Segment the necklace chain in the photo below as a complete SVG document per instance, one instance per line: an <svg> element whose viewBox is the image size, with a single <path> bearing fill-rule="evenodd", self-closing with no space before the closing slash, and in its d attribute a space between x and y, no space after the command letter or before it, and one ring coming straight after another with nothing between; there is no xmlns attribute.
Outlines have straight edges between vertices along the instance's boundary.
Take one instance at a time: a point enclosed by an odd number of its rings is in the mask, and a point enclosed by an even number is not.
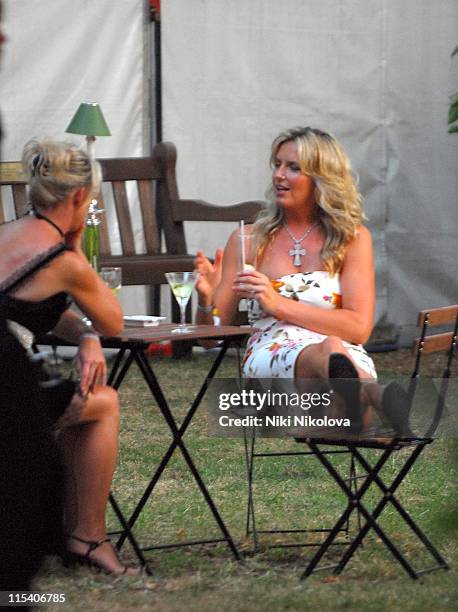
<svg viewBox="0 0 458 612"><path fill-rule="evenodd" d="M302 264L301 257L306 255L307 251L303 248L301 248L301 244L303 241L318 224L318 222L313 223L306 229L304 233L300 238L296 238L292 233L289 228L285 220L283 220L283 224L289 236L294 242L294 248L289 250L289 255L293 257L293 265L300 268Z"/></svg>
<svg viewBox="0 0 458 612"><path fill-rule="evenodd" d="M287 221L283 221L283 224L288 234L295 244L296 243L302 243L302 242L317 225L317 222L313 223L306 229L304 233L300 238L296 238L292 233L289 228L286 222Z"/></svg>
<svg viewBox="0 0 458 612"><path fill-rule="evenodd" d="M58 233L60 234L61 238L65 238L65 235L61 228L53 221L48 217L39 212L35 207L32 207L31 214L36 218L40 220L42 220L46 222L57 230Z"/></svg>

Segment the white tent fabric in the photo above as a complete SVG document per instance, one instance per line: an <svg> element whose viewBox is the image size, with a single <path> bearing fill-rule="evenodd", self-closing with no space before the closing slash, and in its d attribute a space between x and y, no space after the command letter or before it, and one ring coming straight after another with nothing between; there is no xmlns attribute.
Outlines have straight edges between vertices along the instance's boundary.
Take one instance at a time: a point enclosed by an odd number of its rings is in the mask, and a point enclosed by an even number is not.
<svg viewBox="0 0 458 612"><path fill-rule="evenodd" d="M400 331L402 343L411 337L418 309L449 304L458 300L456 273L458 161L458 137L446 133L448 97L456 87L458 66L449 56L457 43L458 7L456 0L402 0L320 0L249 0L163 0L162 9L164 138L176 143L178 150L178 175L181 197L196 197L223 204L249 199L262 199L269 178L268 159L270 142L280 130L297 125L310 125L330 131L345 145L359 178L375 246L377 277L377 321L382 339L393 340ZM190 224L190 250L203 247L210 253L223 244L228 232L219 227L210 232L204 225Z"/></svg>
<svg viewBox="0 0 458 612"><path fill-rule="evenodd" d="M96 157L141 156L149 147L149 122L146 89L149 85L149 62L145 52L148 46L147 25L145 21L145 5L143 0L40 0L23 0L19 1L5 0L4 5L4 30L8 38L5 46L0 76L2 85L0 103L5 136L2 145L2 158L6 160L19 160L24 143L32 137L51 137L61 140L68 140L84 146L84 137L64 132L81 101L99 102L112 135L96 139ZM144 307L144 289L125 288L123 292L123 304L128 312L141 312ZM118 232L112 227L115 246Z"/></svg>
<svg viewBox="0 0 458 612"><path fill-rule="evenodd" d="M84 138L64 133L80 102L99 102L112 133L111 137L97 139L96 156L141 155L143 151L143 98L144 74L143 39L143 0L58 0L60 2L28 0L17 2L7 0L4 4L4 28L9 40L5 46L1 72L2 91L0 101L5 129L5 138L2 146L4 159L19 159L25 141L33 136L64 138L84 143Z"/></svg>

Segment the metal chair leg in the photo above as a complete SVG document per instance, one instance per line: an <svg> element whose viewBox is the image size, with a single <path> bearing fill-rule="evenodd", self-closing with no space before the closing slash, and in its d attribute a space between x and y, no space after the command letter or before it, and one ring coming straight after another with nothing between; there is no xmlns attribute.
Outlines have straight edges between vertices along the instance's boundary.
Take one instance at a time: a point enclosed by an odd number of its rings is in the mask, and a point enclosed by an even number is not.
<svg viewBox="0 0 458 612"><path fill-rule="evenodd" d="M247 438L247 433L245 429L244 434L245 458L247 469L248 497L247 502L246 533L247 538L252 532L253 536L253 548L255 553L259 548L259 544L256 526L253 493L253 471L254 465L255 433L253 428L251 439L251 445Z"/></svg>
<svg viewBox="0 0 458 612"><path fill-rule="evenodd" d="M406 460L396 476L390 486L386 485L380 476L381 469L396 448L392 447L385 449L378 461L372 467L356 447L352 449L354 456L366 472L366 477L362 484L357 491L353 492L351 483L348 485L336 469L328 460L316 444L310 443L324 467L348 497L349 505L336 523L332 532L317 552L303 573L301 578L306 578L316 569L318 564L336 536L339 525L345 522L353 511L358 510L366 521L346 550L337 564L333 568L335 574L340 574L363 541L368 532L373 529L411 578L418 579L420 574L437 569L447 569L448 565L429 540L394 496L395 492L425 447L425 443L419 444ZM388 503L393 504L399 514L414 532L425 547L436 560L438 565L425 570L416 570L403 555L394 543L387 535L377 522L378 518ZM370 514L362 502L362 497L373 484L377 485L383 493L382 498Z"/></svg>

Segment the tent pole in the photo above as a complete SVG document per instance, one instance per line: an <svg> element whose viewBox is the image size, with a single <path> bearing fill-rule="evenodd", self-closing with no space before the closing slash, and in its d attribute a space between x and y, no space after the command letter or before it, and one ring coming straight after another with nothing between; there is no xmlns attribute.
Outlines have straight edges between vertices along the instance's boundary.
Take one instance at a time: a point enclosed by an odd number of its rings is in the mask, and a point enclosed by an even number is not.
<svg viewBox="0 0 458 612"><path fill-rule="evenodd" d="M155 78L155 130L156 142L162 142L162 81L161 58L161 23L159 10L153 11L154 29L154 46Z"/></svg>

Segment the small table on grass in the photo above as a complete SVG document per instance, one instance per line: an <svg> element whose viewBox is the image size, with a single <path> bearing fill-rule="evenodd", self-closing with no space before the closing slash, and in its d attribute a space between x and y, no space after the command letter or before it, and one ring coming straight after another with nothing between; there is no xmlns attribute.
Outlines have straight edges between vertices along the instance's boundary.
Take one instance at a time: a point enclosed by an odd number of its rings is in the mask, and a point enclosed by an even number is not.
<svg viewBox="0 0 458 612"><path fill-rule="evenodd" d="M143 555L143 551L220 542L226 542L236 560L240 560L239 552L202 478L183 440L184 435L194 416L211 380L213 379L231 343L241 343L253 330L247 326L228 326L192 325L190 333L178 334L171 331L176 325L162 324L156 327L128 327L116 337L102 339L102 347L119 349L110 373L108 383L118 390L132 363L136 363L161 413L169 428L173 438L161 461L153 473L150 481L130 517L126 520L112 494L110 500L123 529L116 545L119 550L127 537L130 541L141 562L147 567L147 563ZM179 448L220 530L222 537L213 539L197 540L144 547L139 547L131 531L177 447ZM177 423L157 379L152 366L146 355L149 344L164 341L192 341L204 339L222 340L218 352L200 388L192 402L181 425Z"/></svg>

